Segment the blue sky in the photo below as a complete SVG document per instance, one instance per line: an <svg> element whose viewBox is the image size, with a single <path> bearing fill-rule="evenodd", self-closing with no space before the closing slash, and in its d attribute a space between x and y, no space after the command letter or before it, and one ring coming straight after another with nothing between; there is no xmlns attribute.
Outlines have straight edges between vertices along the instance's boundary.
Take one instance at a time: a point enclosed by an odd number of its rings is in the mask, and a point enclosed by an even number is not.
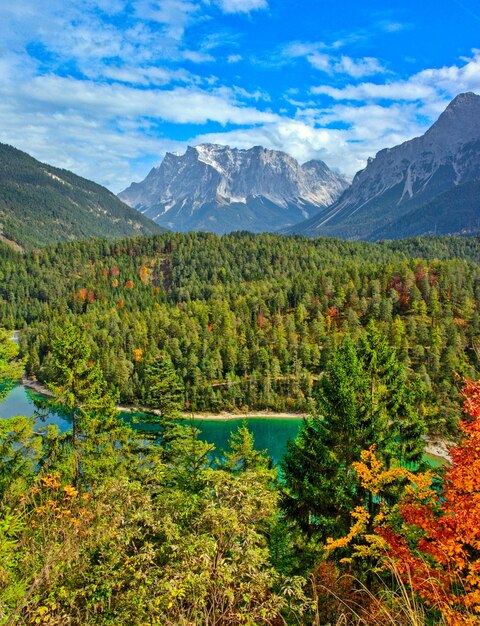
<svg viewBox="0 0 480 626"><path fill-rule="evenodd" d="M284 150L302 161L317 157L350 176L365 165L366 159L385 147L392 146L424 132L457 93L465 91L480 93L480 7L477 0L372 1L334 0L24 0L18 3L0 1L0 141L17 146L39 159L72 170L118 192L133 180L141 180L167 151L183 151L186 146L208 141L246 148L257 145Z"/></svg>

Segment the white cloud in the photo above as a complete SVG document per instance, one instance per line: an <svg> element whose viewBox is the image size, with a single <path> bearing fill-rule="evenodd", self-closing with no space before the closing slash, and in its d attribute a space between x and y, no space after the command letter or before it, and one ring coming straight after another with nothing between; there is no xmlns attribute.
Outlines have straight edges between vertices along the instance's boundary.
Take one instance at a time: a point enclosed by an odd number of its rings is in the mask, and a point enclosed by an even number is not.
<svg viewBox="0 0 480 626"><path fill-rule="evenodd" d="M36 102L36 106L59 111L66 109L82 112L86 115L94 113L96 119L113 119L117 117L128 116L152 117L160 120L183 124L201 124L212 121L225 125L229 123L239 125L267 123L273 121L278 117L274 114L238 104L234 90L224 88L213 93L197 88L177 87L169 90L153 89L138 89L134 87L120 84L100 84L94 82L50 75L34 78L19 89L24 101L31 103Z"/></svg>
<svg viewBox="0 0 480 626"><path fill-rule="evenodd" d="M361 101L375 99L398 100L412 101L424 98L429 98L435 95L436 91L434 87L430 85L413 84L409 81L393 81L395 82L382 84L368 83L362 83L358 85L348 85L342 88L332 87L328 85L323 85L312 87L311 92L317 95L327 95L336 100L352 100Z"/></svg>
<svg viewBox="0 0 480 626"><path fill-rule="evenodd" d="M310 63L312 67L329 75L341 74L348 75L354 78L386 73L386 69L382 65L379 60L373 57L367 57L353 58L347 55L331 54L332 48L343 47L343 42L340 46L338 41L330 46L322 42L293 42L284 48L282 55L285 59L293 59L304 58Z"/></svg>
<svg viewBox="0 0 480 626"><path fill-rule="evenodd" d="M214 62L215 58L213 55L203 52L185 50L182 55L185 59L190 61L194 63L207 63Z"/></svg>
<svg viewBox="0 0 480 626"><path fill-rule="evenodd" d="M446 98L453 97L460 92L471 91L480 92L480 54L479 50L474 50L472 58L464 59L464 65L455 65L432 69L427 69L417 73L405 80L391 81L383 84L363 83L356 85L348 85L342 88L335 88L328 85L313 86L312 93L327 95L336 100L352 100L361 101L378 99L404 101L416 101L421 100L425 102L438 101L444 102Z"/></svg>
<svg viewBox="0 0 480 626"><path fill-rule="evenodd" d="M398 144L424 132L429 124L419 123L417 119L417 109L412 105L398 105L390 107L372 106L356 107L338 105L325 112L305 110L306 115L294 119L282 118L274 122L248 129L236 129L231 131L201 134L191 139L190 143L212 142L246 148L257 145L287 152L302 162L312 159L322 159L331 167L351 176L364 167L369 156L373 156L381 149ZM342 122L342 128L330 127L336 122Z"/></svg>
<svg viewBox="0 0 480 626"><path fill-rule="evenodd" d="M393 21L383 21L385 22L381 22L381 27L382 25L384 31L389 33L393 33L398 32L403 30L407 27L404 23Z"/></svg>
<svg viewBox="0 0 480 626"><path fill-rule="evenodd" d="M156 64L160 61L177 63L187 60L197 63L212 62L214 58L201 49L191 49L185 46L184 38L185 30L204 18L200 1L180 0L134 0L130 3L124 2L113 3L111 13L121 13L113 20L103 12L103 5L108 5L107 0L102 0L101 12L97 0L22 0L22 11L7 7L0 3L0 47L23 54L27 58L25 51L32 43L42 51L42 57L46 59L50 70L54 72L67 65L78 70L88 77L100 77L104 67L110 67L114 58L117 67L123 63L131 67ZM120 27L118 21L120 16L122 21Z"/></svg>
<svg viewBox="0 0 480 626"><path fill-rule="evenodd" d="M133 85L165 86L172 83L195 84L200 84L202 79L184 69L173 69L154 66L137 67L135 66L123 65L119 67L115 66L107 66L102 69L102 77Z"/></svg>
<svg viewBox="0 0 480 626"><path fill-rule="evenodd" d="M385 69L381 64L378 59L371 57L364 57L355 59L345 55L342 55L338 57L323 53L317 52L313 52L307 55L307 59L313 67L330 75L339 74L345 74L355 78L385 73Z"/></svg>
<svg viewBox="0 0 480 626"><path fill-rule="evenodd" d="M185 28L191 24L200 8L199 4L195 4L187 0L136 0L135 5L136 15L142 19L159 23L165 25L168 35L176 40L180 40L183 36Z"/></svg>
<svg viewBox="0 0 480 626"><path fill-rule="evenodd" d="M249 13L256 10L266 9L268 6L267 0L217 0L218 4L224 13Z"/></svg>
<svg viewBox="0 0 480 626"><path fill-rule="evenodd" d="M202 134L192 138L188 143L193 144L208 142L231 145L240 148L249 148L255 145L261 145L267 148L284 151L293 156L301 162L315 158L324 160L331 167L336 168L347 173L353 173L364 166L365 158L362 153L358 158L352 151L347 141L349 136L344 131L340 130L316 128L301 121L284 118L275 123L267 124L255 128L234 130L223 133L210 133ZM352 164L348 171L344 168L347 163Z"/></svg>
<svg viewBox="0 0 480 626"><path fill-rule="evenodd" d="M271 56L280 64L302 59L323 74L322 82L305 95L301 82L286 85L284 100L270 102L271 96L258 87L253 78L237 75L231 67L227 84L200 64L212 63L218 57L234 65L252 53L240 47L239 35L225 27L205 29L200 24L218 26L218 12L244 14L269 7L265 0L58 0L24 0L20 3L0 3L0 141L14 144L41 159L73 170L119 191L133 180L143 178L152 164L157 163L166 150L183 150L187 142L168 139L162 135L175 133L174 124L182 126L181 136L198 132L188 143L212 141L248 148L256 144L286 151L302 161L317 157L350 175L365 165L366 157L424 132L458 91L480 91L480 51L450 67L427 69L409 77L395 80L378 58L342 54L346 45L362 43L372 35L364 30L340 34L328 44L321 42L293 42ZM186 129L187 124L208 125L211 121L225 128L212 133ZM395 32L404 26L393 21L374 25L378 32ZM185 61L197 64L195 72L185 69ZM222 68L219 62L214 69L219 72Z"/></svg>

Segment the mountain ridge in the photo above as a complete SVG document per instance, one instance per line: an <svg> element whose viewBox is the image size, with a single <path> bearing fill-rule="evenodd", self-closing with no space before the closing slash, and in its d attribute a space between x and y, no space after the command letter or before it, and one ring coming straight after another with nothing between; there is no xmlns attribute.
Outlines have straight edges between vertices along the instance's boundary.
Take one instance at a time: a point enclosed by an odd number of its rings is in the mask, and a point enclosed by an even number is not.
<svg viewBox="0 0 480 626"><path fill-rule="evenodd" d="M424 135L414 138L396 146L379 151L374 159L370 159L366 167L355 175L351 185L338 200L312 218L291 228L288 232L318 236L334 236L372 240L380 231L387 238L403 237L399 221L415 214L415 210L427 205L447 192L452 192L456 205L460 205L465 183L480 177L480 96L470 92L457 95ZM449 230L449 214L444 212L439 232L458 232ZM424 234L423 227L413 233L410 225L409 234ZM458 228L458 220L456 215L454 220Z"/></svg>
<svg viewBox="0 0 480 626"><path fill-rule="evenodd" d="M34 159L31 155L7 144L0 144L0 239L12 247L29 248L41 246L56 242L93 237L104 237L111 238L135 235L146 235L162 232L161 228L122 202L109 190L68 170L57 168Z"/></svg>
<svg viewBox="0 0 480 626"><path fill-rule="evenodd" d="M256 232L275 230L283 226L291 225L317 212L319 207L327 206L347 187L348 181L342 176L334 172L322 161L309 161L301 165L292 157L284 152L271 150L258 146L245 150L217 144L200 144L196 146L189 146L184 154L167 153L161 164L153 168L142 182L133 184L119 194L120 198L158 223L175 230L209 230L220 233L246 229Z"/></svg>

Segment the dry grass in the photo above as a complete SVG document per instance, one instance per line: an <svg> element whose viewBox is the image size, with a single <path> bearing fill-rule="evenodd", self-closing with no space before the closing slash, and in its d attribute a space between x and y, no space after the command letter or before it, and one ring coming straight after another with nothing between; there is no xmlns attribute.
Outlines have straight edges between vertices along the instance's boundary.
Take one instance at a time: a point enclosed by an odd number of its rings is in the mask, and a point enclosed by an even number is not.
<svg viewBox="0 0 480 626"><path fill-rule="evenodd" d="M323 585L316 586L331 597L332 602L340 608L334 620L325 623L318 611L312 626L428 626L432 626L431 616L428 622L424 606L412 592L409 580L405 581L401 578L395 563L391 560L389 567L392 577L392 585L387 585L383 582L378 591L374 593L352 576L344 575L336 582L338 587L343 579L350 581L348 586L357 588L355 594L346 599L342 597L331 588ZM437 609L440 614L445 602L439 596L436 605L433 609ZM440 617L434 624L438 626L452 626ZM432 593L436 593L438 586L432 579L431 583Z"/></svg>

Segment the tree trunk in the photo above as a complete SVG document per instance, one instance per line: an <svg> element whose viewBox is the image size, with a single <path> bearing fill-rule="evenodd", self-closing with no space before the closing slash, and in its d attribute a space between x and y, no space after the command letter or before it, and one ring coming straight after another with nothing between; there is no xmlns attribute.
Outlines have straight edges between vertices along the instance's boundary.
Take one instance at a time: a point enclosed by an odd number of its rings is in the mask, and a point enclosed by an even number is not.
<svg viewBox="0 0 480 626"><path fill-rule="evenodd" d="M73 427L72 432L73 436L74 458L74 486L78 493L79 490L79 468L78 445L78 416L75 407L72 414L73 420Z"/></svg>

